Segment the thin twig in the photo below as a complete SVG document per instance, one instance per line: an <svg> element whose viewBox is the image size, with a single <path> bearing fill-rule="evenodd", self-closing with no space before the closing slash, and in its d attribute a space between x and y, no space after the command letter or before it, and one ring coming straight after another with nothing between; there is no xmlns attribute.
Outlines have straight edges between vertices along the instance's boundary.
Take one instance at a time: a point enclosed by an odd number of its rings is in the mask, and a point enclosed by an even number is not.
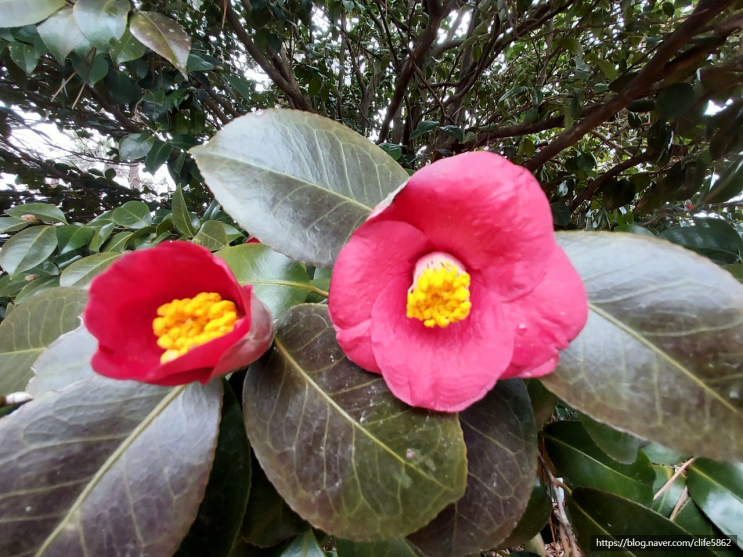
<svg viewBox="0 0 743 557"><path fill-rule="evenodd" d="M691 458L679 467L676 471L662 487L656 493L653 498L653 500L657 500L683 472L690 464L694 462L695 458Z"/></svg>

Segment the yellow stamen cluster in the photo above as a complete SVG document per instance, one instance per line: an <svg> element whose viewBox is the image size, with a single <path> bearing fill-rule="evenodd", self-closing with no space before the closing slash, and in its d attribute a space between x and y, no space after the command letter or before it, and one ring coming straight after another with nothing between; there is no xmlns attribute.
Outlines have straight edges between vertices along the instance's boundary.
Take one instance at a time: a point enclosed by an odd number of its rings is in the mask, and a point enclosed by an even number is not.
<svg viewBox="0 0 743 557"><path fill-rule="evenodd" d="M451 264L445 263L441 267L427 268L420 274L415 283L408 292L407 301L407 317L421 319L426 327L432 328L436 326L446 327L451 323L455 323L468 317L471 307L469 287L470 283L470 275Z"/></svg>
<svg viewBox="0 0 743 557"><path fill-rule="evenodd" d="M161 363L171 361L195 347L210 341L232 331L238 319L236 305L231 301L222 299L218 293L209 293L203 292L192 298L176 299L159 307L157 311L158 317L153 320L153 332L158 338L157 344L166 351L161 356Z"/></svg>

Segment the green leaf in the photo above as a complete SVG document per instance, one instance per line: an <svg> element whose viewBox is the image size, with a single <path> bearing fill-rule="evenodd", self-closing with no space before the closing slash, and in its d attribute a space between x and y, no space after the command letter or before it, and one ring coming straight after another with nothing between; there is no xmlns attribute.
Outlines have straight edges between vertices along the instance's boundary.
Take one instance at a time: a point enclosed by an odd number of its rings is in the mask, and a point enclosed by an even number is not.
<svg viewBox="0 0 743 557"><path fill-rule="evenodd" d="M145 170L154 175L158 170L168 159L172 150L172 146L168 142L164 142L159 140L155 140L154 143L145 160Z"/></svg>
<svg viewBox="0 0 743 557"><path fill-rule="evenodd" d="M87 288L93 278L104 271L115 261L122 255L118 253L106 252L79 259L61 272L60 283L62 287Z"/></svg>
<svg viewBox="0 0 743 557"><path fill-rule="evenodd" d="M738 346L743 330L743 286L728 273L708 260L665 241L638 235L602 232L557 232L556 237L582 278L588 294L590 311L586 327L562 354L556 372L541 378L545 386L571 406L604 423L679 451L719 459L743 460L743 437L736 432L743 430L743 380L737 370L743 364Z"/></svg>
<svg viewBox="0 0 743 557"><path fill-rule="evenodd" d="M663 446L658 443L651 443L641 449L648 457L652 463L670 466L678 464L690 458L689 455L684 455L678 452Z"/></svg>
<svg viewBox="0 0 743 557"><path fill-rule="evenodd" d="M106 241L102 248L102 253L109 252L122 253L126 247L127 244L134 234L133 232L121 232L114 235Z"/></svg>
<svg viewBox="0 0 743 557"><path fill-rule="evenodd" d="M281 555L283 557L325 557L325 553L319 545L311 529L301 535L297 536L293 542L289 546Z"/></svg>
<svg viewBox="0 0 743 557"><path fill-rule="evenodd" d="M729 164L712 186L709 192L704 198L704 203L718 203L725 202L739 195L743 190L743 156L741 156Z"/></svg>
<svg viewBox="0 0 743 557"><path fill-rule="evenodd" d="M76 250L85 246L91 241L95 234L95 229L84 226L68 225L56 228L56 236L60 255Z"/></svg>
<svg viewBox="0 0 743 557"><path fill-rule="evenodd" d="M52 54L59 62L63 64L67 56L81 43L86 39L76 22L73 13L73 8L68 6L60 10L38 26L37 30L44 43Z"/></svg>
<svg viewBox="0 0 743 557"><path fill-rule="evenodd" d="M251 455L238 401L229 386L225 383L224 403L217 447L205 495L201 503L196 520L174 557L229 557L233 545L237 538L246 508L251 484Z"/></svg>
<svg viewBox="0 0 743 557"><path fill-rule="evenodd" d="M114 209L113 214L114 221L117 225L135 230L143 228L152 224L152 216L148 205L141 201L129 201L120 207Z"/></svg>
<svg viewBox="0 0 743 557"><path fill-rule="evenodd" d="M67 224L67 220L61 210L54 205L43 203L29 203L18 205L7 210L6 213L13 217L20 218L26 215L30 215L34 216L45 223L62 223Z"/></svg>
<svg viewBox="0 0 743 557"><path fill-rule="evenodd" d="M694 221L696 226L691 226L667 229L658 236L708 257L719 264L729 264L740 260L743 243L738 232L723 220L712 218L703 219L699 218Z"/></svg>
<svg viewBox="0 0 743 557"><path fill-rule="evenodd" d="M60 280L59 276L48 276L36 278L32 281L27 283L25 287L18 293L14 301L16 306L21 303L40 293L50 289L55 288L60 286Z"/></svg>
<svg viewBox="0 0 743 557"><path fill-rule="evenodd" d="M34 374L25 390L36 399L50 391L59 391L79 381L88 379L95 374L90 363L92 358L98 347L97 339L90 334L83 325L76 329L63 334L51 343L47 349L43 351L33 363L32 368Z"/></svg>
<svg viewBox="0 0 743 557"><path fill-rule="evenodd" d="M128 14L131 8L130 0L76 0L73 11L78 27L93 46L99 47L107 47L122 37L126 29Z"/></svg>
<svg viewBox="0 0 743 557"><path fill-rule="evenodd" d="M268 308L274 318L278 318L291 307L306 301L308 293L312 288L307 272L303 265L277 252L262 244L243 244L224 249L215 254L227 263L241 285L252 284L256 295Z"/></svg>
<svg viewBox="0 0 743 557"><path fill-rule="evenodd" d="M89 55L81 56L74 53L70 56L73 67L78 74L80 78L84 80L88 85L92 87L106 76L110 67L107 62L103 57L98 55L94 56Z"/></svg>
<svg viewBox="0 0 743 557"><path fill-rule="evenodd" d="M219 429L222 385L218 380L207 385L191 384L171 389L127 381L118 381L96 376L61 391L48 393L0 421L0 442L4 448L0 487L0 497L4 502L0 541L0 555L80 555L83 543L88 555L110 555L110 547L126 548L131 554L167 557L174 553L196 517L212 467ZM22 520L24 528L15 526Z"/></svg>
<svg viewBox="0 0 743 557"><path fill-rule="evenodd" d="M607 210L614 210L630 203L634 200L637 190L635 185L630 179L622 179L610 185L603 194L604 207L605 206Z"/></svg>
<svg viewBox="0 0 743 557"><path fill-rule="evenodd" d="M159 13L146 11L138 11L131 16L129 22L129 28L134 37L147 47L164 57L185 75L187 75L187 64L191 46L191 39L180 24Z"/></svg>
<svg viewBox="0 0 743 557"><path fill-rule="evenodd" d="M644 504L650 504L653 494L652 487L655 476L651 463L643 453L639 453L636 461L629 465L623 464L606 455L592 440L579 421L562 421L547 425L544 429L545 447L559 474L566 478L566 483L571 487L591 487L613 492Z"/></svg>
<svg viewBox="0 0 743 557"><path fill-rule="evenodd" d="M537 428L541 429L543 425L547 422L552 415L558 400L554 395L543 386L541 382L535 379L526 379L525 382L529 394Z"/></svg>
<svg viewBox="0 0 743 557"><path fill-rule="evenodd" d="M723 463L701 458L695 460L688 469L687 484L691 497L713 523L724 533L730 535L736 535L738 547L743 549L743 463Z"/></svg>
<svg viewBox="0 0 743 557"><path fill-rule="evenodd" d="M584 428L596 445L608 455L614 459L624 464L633 464L637 459L637 453L642 441L642 440L627 433L619 431L609 426L596 421L582 413L579 418Z"/></svg>
<svg viewBox="0 0 743 557"><path fill-rule="evenodd" d="M607 60L597 60L596 62L600 69L607 79L614 81L617 77L617 72L616 68L613 63L612 63Z"/></svg>
<svg viewBox="0 0 743 557"><path fill-rule="evenodd" d="M459 142L463 142L464 138L464 132L462 128L458 126L452 125L448 125L444 126L441 126L440 130L456 138Z"/></svg>
<svg viewBox="0 0 743 557"><path fill-rule="evenodd" d="M413 139L422 135L429 133L439 127L439 122L437 121L424 120L419 123L417 127L410 135L410 139Z"/></svg>
<svg viewBox="0 0 743 557"><path fill-rule="evenodd" d="M408 179L408 174L383 151L360 135L326 118L305 112L282 110L266 110L240 117L226 126L207 143L191 150L208 185L217 199L242 228L273 248L295 259L320 267L331 267L339 250L351 234L370 214L373 208Z"/></svg>
<svg viewBox="0 0 743 557"><path fill-rule="evenodd" d="M402 149L401 145L397 144L387 143L386 142L379 145L379 147L383 150L392 158L396 161L401 157L402 153Z"/></svg>
<svg viewBox="0 0 743 557"><path fill-rule="evenodd" d="M42 21L60 9L66 6L65 0L0 0L0 11L3 17L0 23L0 27L20 27Z"/></svg>
<svg viewBox="0 0 743 557"><path fill-rule="evenodd" d="M13 217L0 217L0 233L7 233L16 232L22 230L31 224L19 218Z"/></svg>
<svg viewBox="0 0 743 557"><path fill-rule="evenodd" d="M155 139L150 135L142 133L128 135L122 138L119 145L119 151L120 159L131 161L137 160L148 154L154 145Z"/></svg>
<svg viewBox="0 0 743 557"><path fill-rule="evenodd" d="M507 538L525 510L533 488L537 459L537 439L535 422L526 388L521 379L501 381L481 400L458 414L467 448L468 483L465 495L447 508L425 527L407 538L428 557L463 557L495 547Z"/></svg>
<svg viewBox="0 0 743 557"><path fill-rule="evenodd" d="M254 91L247 82L243 79L235 75L229 74L224 77L225 81L246 100L249 102L253 102Z"/></svg>
<svg viewBox="0 0 743 557"><path fill-rule="evenodd" d="M232 242L237 239L244 238L244 234L243 234L238 230L232 226L226 223L222 222L222 225L228 238L228 242Z"/></svg>
<svg viewBox="0 0 743 557"><path fill-rule="evenodd" d="M673 477L674 471L669 467L654 465L655 479L653 486L654 499L649 507L653 510L666 517L670 517L685 488L686 484L684 476L680 475L676 477L669 487L666 487L664 491L656 498L657 492Z"/></svg>
<svg viewBox="0 0 743 557"><path fill-rule="evenodd" d="M536 476L531 494L526 509L507 539L503 540L498 546L499 549L508 549L522 545L536 536L544 527L552 513L552 500L546 487L538 476Z"/></svg>
<svg viewBox="0 0 743 557"><path fill-rule="evenodd" d="M687 111L694 105L695 99L694 89L692 85L685 83L676 83L666 87L660 91L656 99L656 108L660 119L669 121Z"/></svg>
<svg viewBox="0 0 743 557"><path fill-rule="evenodd" d="M53 253L57 246L57 241L54 227L48 226L33 226L22 231L11 237L0 250L0 265L8 274L13 274L27 270L39 264L45 260Z"/></svg>
<svg viewBox="0 0 743 557"><path fill-rule="evenodd" d="M189 54L187 64L187 72L204 71L210 71L214 69L214 65L206 61L198 55L193 54Z"/></svg>
<svg viewBox="0 0 743 557"><path fill-rule="evenodd" d="M226 247L228 243L226 231L220 222L213 220L209 220L202 225L199 231L193 239L193 243L200 245L212 251L220 250Z"/></svg>
<svg viewBox="0 0 743 557"><path fill-rule="evenodd" d="M293 509L315 526L332 535L359 541L379 541L398 538L424 526L447 505L459 499L464 493L467 479L465 445L456 415L435 413L409 407L395 398L386 387L381 376L364 372L346 358L335 340L335 333L328 319L326 305L301 305L290 309L278 323L274 347L248 369L243 392L243 406L247 431L257 458L272 483ZM298 459L285 457L292 454L303 455Z"/></svg>
<svg viewBox="0 0 743 557"><path fill-rule="evenodd" d="M743 263L736 263L734 264L723 265L723 268L732 274L738 281L743 282Z"/></svg>
<svg viewBox="0 0 743 557"><path fill-rule="evenodd" d="M0 395L24 390L32 375L31 365L48 346L61 335L78 327L80 323L79 316L82 312L88 297L84 292L70 289L55 289L42 293L16 308L0 325Z"/></svg>
<svg viewBox="0 0 743 557"><path fill-rule="evenodd" d="M127 28L119 40L113 42L110 51L111 58L116 66L120 65L126 62L140 58L146 53L146 48L141 42L134 37Z"/></svg>
<svg viewBox="0 0 743 557"><path fill-rule="evenodd" d="M97 252L105 242L111 234L115 227L115 223L111 222L101 221L106 223L95 227L95 234L92 240L89 245L89 249L94 252Z"/></svg>
<svg viewBox="0 0 743 557"><path fill-rule="evenodd" d="M579 543L585 554L598 557L604 556L625 557L668 557L668 551L655 551L645 550L641 551L626 549L601 552L589 552L590 538L597 535L610 537L653 535L685 536L689 535L678 526L663 516L637 503L613 494L590 488L579 488L574 490L568 500L571 522L577 535ZM712 557L713 553L702 547L694 550L694 555L700 557Z"/></svg>
<svg viewBox="0 0 743 557"><path fill-rule="evenodd" d="M357 542L336 538L335 543L339 556L344 557L421 557L420 552L408 540L396 540L377 542Z"/></svg>
<svg viewBox="0 0 743 557"><path fill-rule="evenodd" d="M173 222L177 230L182 234L190 238L194 237L198 231L198 223L194 222L188 210L180 184L176 184L176 188L172 198L172 216Z"/></svg>

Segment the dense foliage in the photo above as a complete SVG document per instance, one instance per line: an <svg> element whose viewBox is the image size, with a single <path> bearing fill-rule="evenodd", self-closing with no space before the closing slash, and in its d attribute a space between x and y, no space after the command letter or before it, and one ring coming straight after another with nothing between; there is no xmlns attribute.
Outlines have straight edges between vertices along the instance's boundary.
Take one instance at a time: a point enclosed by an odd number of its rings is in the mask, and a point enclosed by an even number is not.
<svg viewBox="0 0 743 557"><path fill-rule="evenodd" d="M145 555L466 556L488 551L588 553L591 536L599 534L738 534L737 547L698 554L743 554L743 358L743 285L740 196L743 191L742 4L731 0L477 0L324 0L133 0L0 0L0 244L0 555ZM591 304L588 325L544 380L501 380L485 398L458 414L423 412L396 400L379 377L368 375L343 356L325 306L335 258L356 227L415 170L441 158L486 148L533 172L549 199L558 242L582 277ZM95 376L89 363L98 343L80 323L90 282L128 252L179 239L201 245L226 262L241 285L250 284L277 321L274 345L261 360L221 381L167 388ZM70 156L54 156L39 122L54 122ZM166 170L173 184L168 191L154 183Z"/></svg>

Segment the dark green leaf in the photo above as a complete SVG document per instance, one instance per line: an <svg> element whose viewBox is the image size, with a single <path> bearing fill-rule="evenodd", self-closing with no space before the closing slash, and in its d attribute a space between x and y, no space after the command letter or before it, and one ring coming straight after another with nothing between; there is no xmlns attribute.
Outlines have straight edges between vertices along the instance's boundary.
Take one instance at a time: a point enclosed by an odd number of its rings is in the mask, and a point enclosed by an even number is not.
<svg viewBox="0 0 743 557"><path fill-rule="evenodd" d="M172 150L172 146L168 142L164 142L159 140L155 140L154 143L145 160L145 170L154 175L158 170L168 159Z"/></svg>
<svg viewBox="0 0 743 557"><path fill-rule="evenodd" d="M434 121L424 120L419 123L417 127L410 135L410 139L413 139L419 136L429 133L435 129L439 127L439 121Z"/></svg>
<svg viewBox="0 0 743 557"><path fill-rule="evenodd" d="M537 457L536 429L526 388L520 379L501 381L481 400L458 414L467 448L468 482L466 495L447 508L425 527L407 538L429 557L462 557L495 547L507 538L524 512L533 488Z"/></svg>
<svg viewBox="0 0 743 557"><path fill-rule="evenodd" d="M715 182L709 192L704 199L704 203L721 203L739 195L743 190L743 156L740 156L738 159L732 162L728 166Z"/></svg>
<svg viewBox="0 0 743 557"><path fill-rule="evenodd" d="M262 244L244 244L237 246L229 247L215 254L226 262L242 285L252 284L256 295L270 310L274 318L278 318L291 307L306 301L308 292L313 290L307 272L303 265L277 252Z"/></svg>
<svg viewBox="0 0 743 557"><path fill-rule="evenodd" d="M668 557L668 551L634 550L627 549L608 551L588 551L591 536L628 536L659 535L682 536L687 533L665 517L637 503L613 494L590 488L577 488L567 500L572 524L577 534L579 543L585 554L595 557ZM713 557L713 552L700 548L694 551L695 557Z"/></svg>
<svg viewBox="0 0 743 557"><path fill-rule="evenodd" d="M173 554L196 517L213 462L219 426L222 386L218 380L204 386L197 383L171 389L132 382L117 381L95 376L60 392L48 393L0 421L0 442L4 448L4 463L1 471L0 496L3 501L3 520L0 524L0 555L11 557L33 554L42 557L57 555L111 555L111 546L128 548L130 554L167 557Z"/></svg>
<svg viewBox="0 0 743 557"><path fill-rule="evenodd" d="M27 204L18 205L7 210L6 213L13 217L20 218L26 215L31 215L46 223L62 223L67 224L67 220L61 210L54 205L43 203L25 203Z"/></svg>
<svg viewBox="0 0 743 557"><path fill-rule="evenodd" d="M743 242L738 232L723 220L719 219L707 218L709 219L695 219L695 226L691 226L668 229L661 233L660 237L694 251L709 258L718 263L729 264L740 260L740 255Z"/></svg>
<svg viewBox="0 0 743 557"><path fill-rule="evenodd" d="M547 522L552 512L552 500L546 487L542 482L540 478L536 476L531 494L526 508L518 523L509 535L507 539L502 541L497 547L507 549L522 545L530 540L540 532Z"/></svg>
<svg viewBox="0 0 743 557"><path fill-rule="evenodd" d="M56 289L44 292L16 308L0 325L0 395L24 390L32 375L31 365L50 344L63 334L80 326L80 317L88 296L83 292L70 289Z"/></svg>
<svg viewBox="0 0 743 557"><path fill-rule="evenodd" d="M202 225L199 231L193 239L193 243L200 245L212 251L216 251L224 248L227 246L228 242L226 231L220 222L213 220L209 220Z"/></svg>
<svg viewBox="0 0 743 557"><path fill-rule="evenodd" d="M594 169L596 165L596 158L590 153L587 152L579 154L576 160L577 167L581 170L586 171L590 171Z"/></svg>
<svg viewBox="0 0 743 557"><path fill-rule="evenodd" d="M68 225L56 228L56 233L59 250L60 255L76 250L85 246L91 241L95 234L95 231L92 227Z"/></svg>
<svg viewBox="0 0 743 557"><path fill-rule="evenodd" d="M19 27L36 23L45 19L61 8L66 6L65 0L0 0L0 11L3 17L0 26L5 27Z"/></svg>
<svg viewBox="0 0 743 557"><path fill-rule="evenodd" d="M60 63L64 63L67 56L81 43L86 39L79 28L75 20L72 7L68 6L57 12L37 27L39 34L49 50L52 54Z"/></svg>
<svg viewBox="0 0 743 557"><path fill-rule="evenodd" d="M118 259L121 255L117 253L105 252L80 259L61 272L60 283L62 287L67 287L86 288L94 277L107 269L112 263Z"/></svg>
<svg viewBox="0 0 743 557"><path fill-rule="evenodd" d="M95 227L95 234L92 240L89 245L89 249L94 252L97 252L105 242L111 234L114 229L116 225L114 222L110 222L102 221L107 223Z"/></svg>
<svg viewBox="0 0 743 557"><path fill-rule="evenodd" d="M664 487L674 474L674 470L664 466L654 465L655 475L655 480L653 486L654 498L652 504L648 507L666 517L670 517L683 492L686 485L685 478L682 474L676 477L669 487ZM664 490L660 495L656 495L662 487Z"/></svg>
<svg viewBox="0 0 743 557"><path fill-rule="evenodd" d="M452 136L461 142L464 140L464 132L462 128L458 126L450 125L441 126L441 130L447 134Z"/></svg>
<svg viewBox="0 0 743 557"><path fill-rule="evenodd" d="M22 230L31 224L19 218L15 217L0 217L0 233L7 233L16 232Z"/></svg>
<svg viewBox="0 0 743 557"><path fill-rule="evenodd" d="M608 455L620 462L626 464L633 464L637 459L637 453L642 441L642 440L627 433L619 431L609 426L596 421L581 413L580 420L584 428L590 436L594 443Z"/></svg>
<svg viewBox="0 0 743 557"><path fill-rule="evenodd" d="M735 277L738 281L743 282L743 263L737 263L733 264L724 265L723 267Z"/></svg>
<svg viewBox="0 0 743 557"><path fill-rule="evenodd" d="M278 323L274 346L264 357L249 368L243 392L243 405L247 430L256 455L268 477L292 508L315 526L330 534L358 541L379 541L397 538L425 525L447 505L464 495L467 479L465 445L456 415L435 413L405 406L390 393L379 375L366 373L349 361L337 344L325 305L301 305L290 309Z"/></svg>
<svg viewBox="0 0 743 557"><path fill-rule="evenodd" d="M50 391L59 391L78 381L86 380L95 375L90 362L98 347L97 339L90 334L83 325L76 329L63 334L48 346L33 363L32 368L34 374L25 390L35 398L39 398L43 394Z"/></svg>
<svg viewBox="0 0 743 557"><path fill-rule="evenodd" d="M383 151L363 137L341 125L317 115L296 111L268 110L240 117L226 126L206 145L195 147L192 152L207 183L217 199L244 229L275 249L295 259L321 267L331 267L338 252L353 230L367 218L375 206L407 180L408 174Z"/></svg>
<svg viewBox="0 0 743 557"><path fill-rule="evenodd" d="M692 85L685 83L676 83L666 87L660 91L656 99L656 106L659 118L668 121L682 114L692 107L695 101L694 89Z"/></svg>
<svg viewBox="0 0 743 557"><path fill-rule="evenodd" d="M636 194L636 187L634 183L628 179L623 179L610 185L604 192L603 199L606 209L613 210L628 204L632 202Z"/></svg>
<svg viewBox="0 0 743 557"><path fill-rule="evenodd" d="M120 232L109 238L102 248L102 252L109 252L122 253L126 247L128 242L134 233L132 232Z"/></svg>
<svg viewBox="0 0 743 557"><path fill-rule="evenodd" d="M651 443L641 449L653 463L670 466L678 464L689 459L688 455L684 455L678 452L663 446L658 443Z"/></svg>
<svg viewBox="0 0 743 557"><path fill-rule="evenodd" d="M53 253L57 246L57 241L54 226L33 226L22 231L13 236L5 243L0 251L0 265L8 274L14 274L32 268L44 261Z"/></svg>
<svg viewBox="0 0 743 557"><path fill-rule="evenodd" d="M387 143L383 143L378 146L387 153L392 158L396 161L401 157L402 153L402 147L397 144Z"/></svg>
<svg viewBox="0 0 743 557"><path fill-rule="evenodd" d="M145 55L146 47L129 32L128 28L119 40L114 42L110 50L110 55L116 66L120 65L126 62L140 58Z"/></svg>
<svg viewBox="0 0 743 557"><path fill-rule="evenodd" d="M695 460L688 469L687 484L691 497L713 523L725 534L737 536L738 547L743 549L743 463L723 463L701 458Z"/></svg>
<svg viewBox="0 0 743 557"><path fill-rule="evenodd" d="M131 161L139 159L148 154L154 145L155 139L150 135L143 133L126 135L120 142L119 147L119 152L121 160L127 160Z"/></svg>
<svg viewBox="0 0 743 557"><path fill-rule="evenodd" d="M78 26L84 35L93 46L99 47L107 47L121 38L127 28L127 18L132 4L127 0L76 0L73 11Z"/></svg>
<svg viewBox="0 0 743 557"><path fill-rule="evenodd" d="M120 207L116 208L113 212L113 218L115 223L120 226L136 230L152 225L152 217L148 205L141 201L129 201Z"/></svg>
<svg viewBox="0 0 743 557"><path fill-rule="evenodd" d="M89 55L81 56L73 52L70 57L72 62L73 67L81 79L92 87L107 75L109 68L108 64L102 56L95 56Z"/></svg>
<svg viewBox="0 0 743 557"><path fill-rule="evenodd" d="M558 401L554 395L543 386L541 382L535 379L526 379L525 382L529 394L537 428L541 429L544 424L548 421L552 414Z"/></svg>
<svg viewBox="0 0 743 557"><path fill-rule="evenodd" d="M581 276L588 293L590 311L587 324L582 332L561 355L560 362L555 372L542 378L544 384L568 404L602 422L641 437L654 440L676 450L721 459L743 459L743 436L737 434L743 427L743 379L737 369L743 364L738 346L743 332L743 286L728 273L708 260L665 241L631 234L559 232L557 238Z"/></svg>
<svg viewBox="0 0 743 557"><path fill-rule="evenodd" d="M250 491L251 479L251 456L239 404L229 386L225 384L224 402L216 451L204 498L200 505L198 515L188 534L174 557L229 557L233 545L237 538L245 511Z"/></svg>
<svg viewBox="0 0 743 557"><path fill-rule="evenodd" d="M50 289L55 288L60 286L60 280L59 276L47 276L37 278L27 283L21 291L17 295L14 301L16 306L21 303L40 293Z"/></svg>
<svg viewBox="0 0 743 557"><path fill-rule="evenodd" d="M655 476L651 463L643 453L639 453L636 461L630 465L622 464L605 454L593 441L579 421L562 421L547 425L543 432L547 451L559 474L566 478L566 483L571 487L591 487L612 492L644 504L650 504L653 494L652 487Z"/></svg>
<svg viewBox="0 0 743 557"><path fill-rule="evenodd" d="M551 208L553 219L554 224L563 228L567 227L570 223L572 213L569 207L563 202L559 201L551 203Z"/></svg>
<svg viewBox="0 0 743 557"><path fill-rule="evenodd" d="M191 45L191 39L181 25L161 14L156 12L140 11L132 15L129 22L131 32L142 44L164 57L185 75L187 71L187 63Z"/></svg>
<svg viewBox="0 0 743 557"><path fill-rule="evenodd" d="M198 230L198 224L193 221L186 205L180 185L176 183L176 188L172 198L172 214L173 222L177 230L182 234L190 238L194 237Z"/></svg>
<svg viewBox="0 0 743 557"><path fill-rule="evenodd" d="M189 54L187 61L187 72L204 71L209 71L213 70L215 66L205 60L199 56L194 54Z"/></svg>

